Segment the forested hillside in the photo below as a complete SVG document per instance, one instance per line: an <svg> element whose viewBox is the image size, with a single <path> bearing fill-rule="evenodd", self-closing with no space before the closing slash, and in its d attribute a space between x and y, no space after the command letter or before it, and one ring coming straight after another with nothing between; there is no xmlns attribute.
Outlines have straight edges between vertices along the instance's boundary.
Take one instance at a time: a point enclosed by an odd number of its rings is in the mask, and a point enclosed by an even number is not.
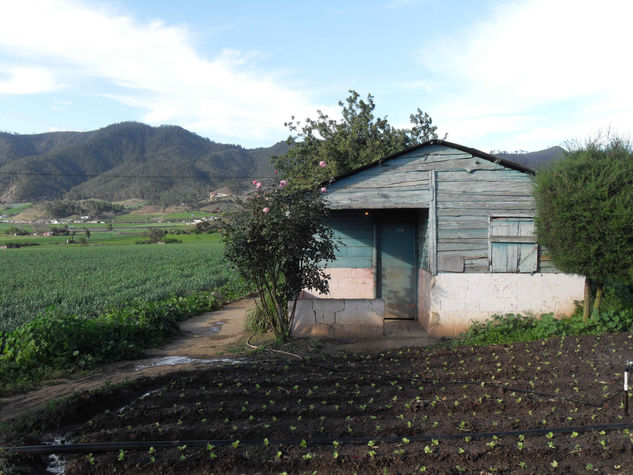
<svg viewBox="0 0 633 475"><path fill-rule="evenodd" d="M248 150L239 146L216 143L177 126L154 127L134 122L125 122L88 132L58 132L29 135L0 133L0 201L10 202L50 200L64 197L73 199L96 198L112 201L134 198L165 204L188 200L214 189L227 186L235 191L242 189L251 179L272 175L270 159L273 154L285 153L287 145L282 142L272 147Z"/></svg>

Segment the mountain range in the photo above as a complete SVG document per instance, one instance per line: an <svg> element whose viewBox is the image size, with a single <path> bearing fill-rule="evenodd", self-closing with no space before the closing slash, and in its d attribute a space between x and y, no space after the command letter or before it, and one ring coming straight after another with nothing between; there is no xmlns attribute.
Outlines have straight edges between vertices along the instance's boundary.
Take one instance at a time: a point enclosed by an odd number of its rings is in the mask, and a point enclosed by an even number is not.
<svg viewBox="0 0 633 475"><path fill-rule="evenodd" d="M241 146L217 143L176 126L153 127L135 122L124 122L87 132L56 132L28 135L0 133L0 201L9 202L37 201L64 198L76 199L97 198L111 201L138 198L157 203L171 204L193 195L199 195L225 186L236 193L245 188L251 179L271 175L273 171L270 159L273 155L285 153L289 147L284 141L267 148L246 149Z"/></svg>
<svg viewBox="0 0 633 475"><path fill-rule="evenodd" d="M154 127L135 122L124 122L87 132L55 132L27 135L0 133L0 202L19 202L52 200L61 198L76 199L96 198L111 201L139 198L158 204L171 204L198 198L214 189L227 188L236 194L247 189L251 180L273 176L272 156L285 153L289 147L284 141L267 148L246 149L238 145L217 143L177 126ZM532 168L539 168L564 152L559 146L538 152L514 154L497 154L501 157Z"/></svg>

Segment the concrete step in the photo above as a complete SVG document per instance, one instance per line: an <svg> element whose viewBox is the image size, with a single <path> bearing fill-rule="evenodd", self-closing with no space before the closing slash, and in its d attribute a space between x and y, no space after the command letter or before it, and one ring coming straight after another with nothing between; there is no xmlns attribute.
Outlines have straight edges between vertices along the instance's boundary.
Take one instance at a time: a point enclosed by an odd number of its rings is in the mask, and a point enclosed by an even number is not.
<svg viewBox="0 0 633 475"><path fill-rule="evenodd" d="M419 322L415 320L396 320L384 319L384 335L391 337L412 337L429 338L428 334Z"/></svg>

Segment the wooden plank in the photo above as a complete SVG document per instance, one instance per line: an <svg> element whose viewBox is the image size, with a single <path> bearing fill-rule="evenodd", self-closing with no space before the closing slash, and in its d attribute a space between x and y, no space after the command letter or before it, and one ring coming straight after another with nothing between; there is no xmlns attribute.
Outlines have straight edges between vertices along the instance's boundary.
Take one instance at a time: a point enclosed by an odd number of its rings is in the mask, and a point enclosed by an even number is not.
<svg viewBox="0 0 633 475"><path fill-rule="evenodd" d="M503 273L508 272L516 272L517 258L516 246L512 244L500 243L492 243L491 248L491 271Z"/></svg>
<svg viewBox="0 0 633 475"><path fill-rule="evenodd" d="M488 216L482 216L475 217L471 216L447 216L438 222L438 230L450 230L473 229L481 229L488 230Z"/></svg>
<svg viewBox="0 0 633 475"><path fill-rule="evenodd" d="M518 266L518 272L527 272L532 273L537 271L538 265L538 244L530 243L532 244L521 244L517 245L519 253Z"/></svg>
<svg viewBox="0 0 633 475"><path fill-rule="evenodd" d="M436 171L429 171L429 241L428 245L429 251L429 256L428 256L431 275L437 275L437 220L436 197Z"/></svg>
<svg viewBox="0 0 633 475"><path fill-rule="evenodd" d="M489 255L487 249L475 249L467 250L465 249L460 251L460 255L461 255L467 260L480 259L484 259L488 260ZM452 251L438 251L438 255L444 253L448 253Z"/></svg>
<svg viewBox="0 0 633 475"><path fill-rule="evenodd" d="M391 180L369 180L359 183L347 186L329 187L328 192L330 195L343 192L364 192L368 190L394 189L399 190L419 190L428 188L428 182L425 180L421 180L411 176L404 176L400 177L395 177Z"/></svg>
<svg viewBox="0 0 633 475"><path fill-rule="evenodd" d="M462 181L447 181L448 174L445 174L444 180L437 183L437 187L438 193L459 192L482 193L513 193L532 196L532 183L529 181L518 181L514 180L508 182L499 180L492 182L482 180L472 181L474 180Z"/></svg>
<svg viewBox="0 0 633 475"><path fill-rule="evenodd" d="M487 249L487 244L454 243L450 242L451 243L437 242L437 252L453 251L460 252L471 250L476 250L482 253L485 253Z"/></svg>
<svg viewBox="0 0 633 475"><path fill-rule="evenodd" d="M440 228L437 232L439 240L450 239L474 239L472 238L488 239L488 231L487 227L481 227L475 228L469 228L463 227L459 228L449 229Z"/></svg>
<svg viewBox="0 0 633 475"><path fill-rule="evenodd" d="M478 170L499 171L504 172L508 169L488 161L470 158L471 159L454 158L449 159L426 161L419 160L413 163L407 165L408 170L427 170L444 171L465 172L469 173ZM392 164L388 161L385 165L397 166L396 164Z"/></svg>
<svg viewBox="0 0 633 475"><path fill-rule="evenodd" d="M349 246L341 245L336 253L336 259L344 257L373 257L373 248L366 246Z"/></svg>
<svg viewBox="0 0 633 475"><path fill-rule="evenodd" d="M438 243L451 244L451 243L456 244L477 244L481 246L481 248L486 248L488 244L488 238L448 238L442 237L444 238L438 236Z"/></svg>
<svg viewBox="0 0 633 475"><path fill-rule="evenodd" d="M438 254L438 271L445 272L455 272L460 273L464 272L464 260L463 256L457 254L449 253L451 254L444 253L442 254Z"/></svg>
<svg viewBox="0 0 633 475"><path fill-rule="evenodd" d="M424 208L428 207L429 195L427 190L402 191L404 190L378 191L373 192L362 192L346 193L340 192L326 197L326 201L328 208L335 210L340 209L379 209L402 208Z"/></svg>
<svg viewBox="0 0 633 475"><path fill-rule="evenodd" d="M465 259L465 265L464 272L466 273L470 272L471 273L485 273L489 272L489 261L487 257L486 258L474 259Z"/></svg>
<svg viewBox="0 0 633 475"><path fill-rule="evenodd" d="M486 268L487 271L488 269L488 259L489 258L486 257L482 258L466 258L464 259L465 265L467 268L472 267L482 266Z"/></svg>
<svg viewBox="0 0 633 475"><path fill-rule="evenodd" d="M428 248L427 244L428 236L428 229L429 223L428 210L419 209L417 218L418 220L418 233L417 237L418 241L418 267L424 269L429 270L428 253Z"/></svg>
<svg viewBox="0 0 633 475"><path fill-rule="evenodd" d="M493 242L508 243L537 243L537 236L503 236L491 235L489 239Z"/></svg>
<svg viewBox="0 0 633 475"><path fill-rule="evenodd" d="M508 169L502 170L479 170L471 172L459 171L448 171L438 172L438 181L443 182L459 182L482 181L494 183L499 182L508 182L531 183L531 175L524 173Z"/></svg>
<svg viewBox="0 0 633 475"><path fill-rule="evenodd" d="M467 202L463 201L461 202L441 201L437 200L437 209L484 209L488 210L503 209L521 210L535 210L535 205L533 201L481 201L473 202L474 201Z"/></svg>
<svg viewBox="0 0 633 475"><path fill-rule="evenodd" d="M471 217L497 215L506 215L517 214L517 209L503 209L501 208L492 210L488 209L466 209L462 208L456 209L450 209L446 208L437 210L438 220L446 219L446 217L460 217L458 216ZM520 210L522 212L535 211L533 210Z"/></svg>
<svg viewBox="0 0 633 475"><path fill-rule="evenodd" d="M498 201L517 202L534 202L533 196L529 194L511 193L503 193L491 192L487 193L481 192L438 192L437 197L438 202L442 201L459 202L477 202L494 200Z"/></svg>
<svg viewBox="0 0 633 475"><path fill-rule="evenodd" d="M328 268L372 268L373 258L371 257L359 257L341 256L332 261L328 262Z"/></svg>
<svg viewBox="0 0 633 475"><path fill-rule="evenodd" d="M489 271L488 267L486 266L475 266L471 267L466 267L464 271L464 273L488 273Z"/></svg>

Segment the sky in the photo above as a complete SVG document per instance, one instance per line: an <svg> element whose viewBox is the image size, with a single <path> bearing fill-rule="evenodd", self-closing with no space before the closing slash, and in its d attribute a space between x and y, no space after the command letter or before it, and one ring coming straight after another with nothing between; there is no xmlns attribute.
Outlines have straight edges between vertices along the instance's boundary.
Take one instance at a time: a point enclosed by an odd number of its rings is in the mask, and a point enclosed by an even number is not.
<svg viewBox="0 0 633 475"><path fill-rule="evenodd" d="M265 148L289 136L284 123L293 117L303 120L320 110L334 118L339 118L338 101L347 98L350 88L365 96L371 92L376 104L375 113L397 127L408 127L410 115L419 108L431 116L442 138L481 150L534 151L588 137L606 128L629 137L633 120L633 101L630 20L633 16L633 2L626 0L526 0L522 1L456 0L275 1L147 0L92 1L70 0L0 0L0 131L32 133L67 130L92 130L117 122L132 120L154 125L177 124L213 141Z"/></svg>

